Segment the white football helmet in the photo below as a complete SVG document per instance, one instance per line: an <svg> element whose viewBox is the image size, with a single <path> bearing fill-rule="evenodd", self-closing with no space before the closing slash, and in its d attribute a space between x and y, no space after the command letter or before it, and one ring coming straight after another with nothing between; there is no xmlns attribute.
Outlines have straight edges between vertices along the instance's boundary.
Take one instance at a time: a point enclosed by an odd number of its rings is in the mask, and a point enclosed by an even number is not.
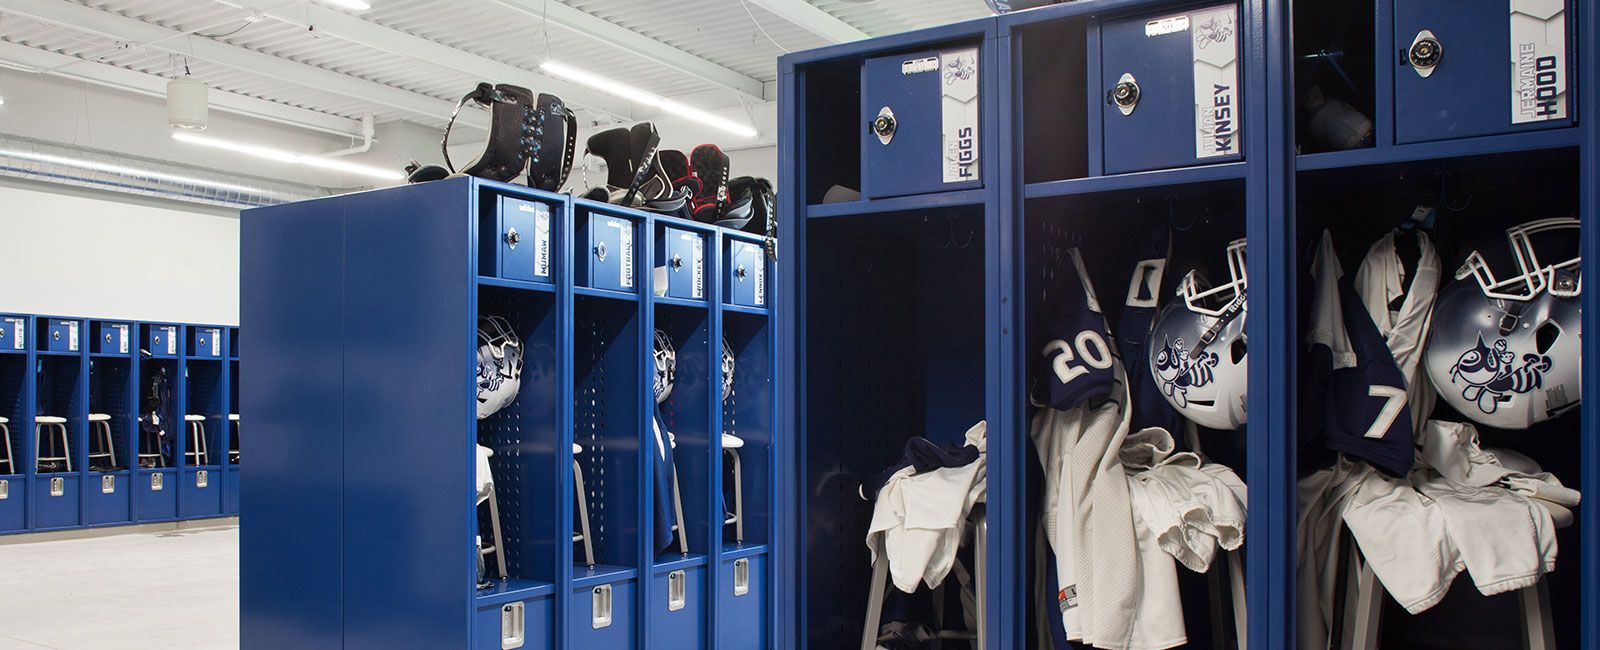
<svg viewBox="0 0 1600 650"><path fill-rule="evenodd" d="M1480 424L1503 429L1523 429L1574 408L1581 400L1581 255L1559 260L1540 260L1532 236L1549 233L1576 241L1581 222L1575 218L1552 218L1528 222L1508 229L1507 236L1517 274L1505 279L1498 278L1479 250L1471 253L1436 303L1424 359L1427 374L1442 397L1462 414Z"/></svg>
<svg viewBox="0 0 1600 650"><path fill-rule="evenodd" d="M477 377L477 402L476 413L478 420L489 417L514 401L520 388L524 357L523 344L504 318L496 316L481 317L478 326Z"/></svg>
<svg viewBox="0 0 1600 650"><path fill-rule="evenodd" d="M657 403L664 402L671 394L675 380L676 364L676 354L670 338L662 331L658 329L654 333L653 355L654 363L654 375L653 388Z"/></svg>
<svg viewBox="0 0 1600 650"><path fill-rule="evenodd" d="M733 393L733 382L736 365L736 358L730 343L725 337L722 341L721 354L721 381L722 393L721 400L726 401Z"/></svg>
<svg viewBox="0 0 1600 650"><path fill-rule="evenodd" d="M1179 294L1182 299L1162 309L1150 334L1148 365L1166 400L1183 415L1203 427L1233 431L1246 423L1248 378L1245 328L1247 312L1246 240L1240 239L1230 243L1226 250L1229 281L1210 288L1196 271L1191 271L1180 281Z"/></svg>

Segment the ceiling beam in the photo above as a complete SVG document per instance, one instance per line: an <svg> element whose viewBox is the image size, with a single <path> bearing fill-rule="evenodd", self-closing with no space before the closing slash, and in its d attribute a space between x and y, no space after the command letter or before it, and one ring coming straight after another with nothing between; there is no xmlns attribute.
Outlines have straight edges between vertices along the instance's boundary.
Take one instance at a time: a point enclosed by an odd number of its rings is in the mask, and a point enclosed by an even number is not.
<svg viewBox="0 0 1600 650"><path fill-rule="evenodd" d="M167 78L14 43L0 41L0 60L5 65L44 75L88 83L121 91L158 98L165 98ZM234 93L213 89L209 94L210 107L215 110L334 135L357 137L361 135L360 121Z"/></svg>
<svg viewBox="0 0 1600 650"><path fill-rule="evenodd" d="M597 43L610 46L701 79L759 101L771 100L765 92L765 85L759 80L653 38L562 3L543 0L492 0L504 7L587 37ZM582 66L581 59L566 62Z"/></svg>
<svg viewBox="0 0 1600 650"><path fill-rule="evenodd" d="M153 43L154 48L293 84L346 96L357 100L398 110L437 121L446 119L455 104L451 102L310 65L295 62L253 50L201 37L182 37L180 32L110 12L59 0L0 0L0 11L23 16L73 30L92 33L116 40L137 43ZM487 131L490 116L481 111L465 111L457 123Z"/></svg>
<svg viewBox="0 0 1600 650"><path fill-rule="evenodd" d="M514 84L554 94L575 106L631 120L632 103L583 86L474 54L434 41L370 22L354 16L312 3L287 4L281 0L216 0L223 4L262 14L274 20L301 27L315 27L317 32L368 48L441 66L487 81Z"/></svg>
<svg viewBox="0 0 1600 650"><path fill-rule="evenodd" d="M752 4L784 20L832 43L842 43L867 39L870 35L803 0L747 0Z"/></svg>

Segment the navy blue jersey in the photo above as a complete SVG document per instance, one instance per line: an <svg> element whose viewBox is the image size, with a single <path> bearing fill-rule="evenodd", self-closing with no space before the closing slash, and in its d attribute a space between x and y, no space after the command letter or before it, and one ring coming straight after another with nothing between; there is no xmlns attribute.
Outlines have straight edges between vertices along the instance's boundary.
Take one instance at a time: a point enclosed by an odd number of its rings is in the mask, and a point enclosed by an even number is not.
<svg viewBox="0 0 1600 650"><path fill-rule="evenodd" d="M1068 410L1090 399L1109 395L1115 385L1114 356L1109 329L1083 265L1078 249L1070 249L1067 256L1071 267L1060 274L1061 282L1048 289L1055 294L1054 312L1045 332L1049 339L1038 352L1043 363L1039 365L1035 382L1036 400L1053 409Z"/></svg>
<svg viewBox="0 0 1600 650"><path fill-rule="evenodd" d="M659 552L665 550L672 545L674 534L672 527L677 523L673 497L674 465L673 452L668 431L661 417L658 405L652 412L652 428L651 457L654 462L653 472L654 476L653 531L654 548Z"/></svg>
<svg viewBox="0 0 1600 650"><path fill-rule="evenodd" d="M1128 380L1132 410L1129 430L1136 431L1152 427L1162 428L1172 433L1180 448L1186 446L1183 432L1186 420L1162 395L1161 388L1149 370L1148 351L1150 333L1160 308L1159 299L1161 295L1167 260L1161 257L1143 260L1136 265L1124 306L1118 318L1116 341ZM1165 254L1165 229L1156 244L1161 249L1159 254Z"/></svg>
<svg viewBox="0 0 1600 650"><path fill-rule="evenodd" d="M1330 449L1367 462L1377 469L1391 476L1403 477L1409 474L1413 464L1413 426L1408 403L1405 377L1396 364L1385 338L1378 330L1357 294L1348 276L1338 282L1339 299L1344 325L1355 360L1354 365L1334 368L1328 377L1324 415L1324 444Z"/></svg>

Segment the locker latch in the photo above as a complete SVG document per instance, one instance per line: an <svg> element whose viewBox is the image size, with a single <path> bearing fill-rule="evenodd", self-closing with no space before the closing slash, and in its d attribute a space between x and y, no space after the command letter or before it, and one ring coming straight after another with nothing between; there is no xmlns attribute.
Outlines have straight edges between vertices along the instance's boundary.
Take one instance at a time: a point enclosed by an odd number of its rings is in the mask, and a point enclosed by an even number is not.
<svg viewBox="0 0 1600 650"><path fill-rule="evenodd" d="M678 611L684 609L687 603L686 582L686 574L684 570L676 570L667 575L668 589L668 611Z"/></svg>
<svg viewBox="0 0 1600 650"><path fill-rule="evenodd" d="M594 253L599 261L604 261L607 254L607 248L604 242L599 242L594 248Z"/></svg>
<svg viewBox="0 0 1600 650"><path fill-rule="evenodd" d="M525 642L525 607L523 602L507 603L502 606L501 626L502 638L501 650L514 650L523 647Z"/></svg>
<svg viewBox="0 0 1600 650"><path fill-rule="evenodd" d="M55 497L59 497L64 495L64 479L61 477L53 477L50 479L49 488L50 496Z"/></svg>
<svg viewBox="0 0 1600 650"><path fill-rule="evenodd" d="M612 613L613 602L611 585L602 585L592 588L592 629L602 629L610 626L613 620Z"/></svg>
<svg viewBox="0 0 1600 650"><path fill-rule="evenodd" d="M150 475L150 487L151 491L162 491L164 488L164 475L159 473Z"/></svg>
<svg viewBox="0 0 1600 650"><path fill-rule="evenodd" d="M195 481L196 488L206 488L208 485L208 472L205 470L200 470L196 472Z"/></svg>
<svg viewBox="0 0 1600 650"><path fill-rule="evenodd" d="M742 264L735 269L734 274L736 278L743 279L749 274L747 270Z"/></svg>
<svg viewBox="0 0 1600 650"><path fill-rule="evenodd" d="M1420 77L1427 78L1432 74L1442 59L1443 53L1442 44L1431 31L1425 29L1418 33L1408 51L1406 56L1412 68Z"/></svg>
<svg viewBox="0 0 1600 650"><path fill-rule="evenodd" d="M1124 73L1114 87L1111 93L1111 101L1122 115L1129 115L1135 110L1141 95L1141 90L1134 76L1130 73Z"/></svg>
<svg viewBox="0 0 1600 650"><path fill-rule="evenodd" d="M681 256L675 254L670 261L670 266L675 270L679 270L683 267Z"/></svg>
<svg viewBox="0 0 1600 650"><path fill-rule="evenodd" d="M733 564L733 594L736 596L742 596L749 593L749 558L741 558L735 560Z"/></svg>
<svg viewBox="0 0 1600 650"><path fill-rule="evenodd" d="M5 500L9 498L9 480L0 480L0 500Z"/></svg>
<svg viewBox="0 0 1600 650"><path fill-rule="evenodd" d="M521 236L515 228L516 227L510 227L505 234L505 240L509 248L515 249L521 240Z"/></svg>
<svg viewBox="0 0 1600 650"><path fill-rule="evenodd" d="M890 107L884 106L880 110L877 116L869 125L869 129L879 140L881 144L888 145L897 131L898 123Z"/></svg>
<svg viewBox="0 0 1600 650"><path fill-rule="evenodd" d="M115 494L116 484L115 476L109 475L101 476L101 489L103 494Z"/></svg>

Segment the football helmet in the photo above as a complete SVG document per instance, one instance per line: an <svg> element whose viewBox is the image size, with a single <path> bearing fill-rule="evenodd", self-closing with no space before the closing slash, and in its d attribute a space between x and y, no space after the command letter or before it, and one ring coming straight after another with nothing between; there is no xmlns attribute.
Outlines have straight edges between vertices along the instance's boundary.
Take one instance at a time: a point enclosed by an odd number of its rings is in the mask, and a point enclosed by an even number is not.
<svg viewBox="0 0 1600 650"><path fill-rule="evenodd" d="M676 353L671 341L667 334L657 328L654 333L653 355L654 363L654 378L653 385L654 393L657 403L664 402L671 394L675 380L676 364Z"/></svg>
<svg viewBox="0 0 1600 650"><path fill-rule="evenodd" d="M1552 235L1575 245L1581 222L1574 217L1534 220L1506 230L1515 275L1504 279L1496 275L1480 249L1473 251L1437 300L1424 356L1425 371L1442 397L1462 414L1480 424L1503 429L1523 429L1561 414L1580 403L1581 351L1581 255L1551 257L1549 245L1542 260L1534 242L1535 235Z"/></svg>
<svg viewBox="0 0 1600 650"><path fill-rule="evenodd" d="M1240 238L1230 243L1226 251L1229 276L1228 282L1210 287L1197 271L1191 271L1181 280L1178 292L1182 299L1162 309L1151 332L1148 366L1166 401L1185 417L1204 427L1222 430L1234 430L1246 423L1248 375L1245 327L1247 311L1246 241Z"/></svg>
<svg viewBox="0 0 1600 650"><path fill-rule="evenodd" d="M721 348L721 386L722 390L721 399L725 402L733 393L733 382L736 365L736 358L730 343L724 337Z"/></svg>
<svg viewBox="0 0 1600 650"><path fill-rule="evenodd" d="M496 316L481 317L478 326L477 377L477 419L483 419L489 417L514 401L520 388L524 359L523 343L515 333L506 319Z"/></svg>

